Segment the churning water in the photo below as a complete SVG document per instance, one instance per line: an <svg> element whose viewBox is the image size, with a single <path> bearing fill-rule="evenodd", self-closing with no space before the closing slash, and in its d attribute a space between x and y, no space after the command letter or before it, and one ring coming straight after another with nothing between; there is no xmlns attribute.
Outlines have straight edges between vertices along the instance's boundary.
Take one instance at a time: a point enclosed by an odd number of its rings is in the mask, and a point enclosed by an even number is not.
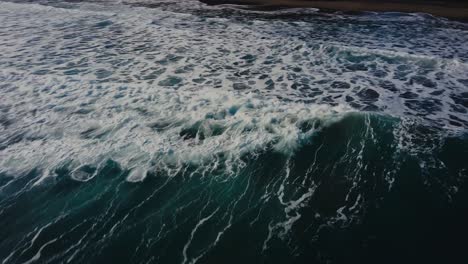
<svg viewBox="0 0 468 264"><path fill-rule="evenodd" d="M226 5L210 7L193 0L152 1L94 2L35 1L0 2L0 260L5 263L349 263L372 261L445 260L459 251L454 240L468 212L468 25L422 14L370 13L357 16L319 13L309 8L263 12Z"/></svg>

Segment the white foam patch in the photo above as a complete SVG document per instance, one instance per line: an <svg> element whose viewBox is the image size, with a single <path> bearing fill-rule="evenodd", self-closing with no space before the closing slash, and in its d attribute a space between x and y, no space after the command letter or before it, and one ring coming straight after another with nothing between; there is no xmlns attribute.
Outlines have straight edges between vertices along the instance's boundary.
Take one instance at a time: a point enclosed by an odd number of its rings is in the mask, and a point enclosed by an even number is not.
<svg viewBox="0 0 468 264"><path fill-rule="evenodd" d="M143 180L150 171L163 170L173 175L186 166L203 164L206 171L223 167L229 173L242 166L241 156L262 151L266 148L289 154L309 138L314 129L303 131L302 124L319 120L333 120L352 108L360 110L369 107L392 115L418 117L428 109L425 118L441 122L449 128L454 120L463 129L463 122L468 122L466 111L457 114L458 122L451 117L455 103L452 99L467 90L463 84L467 67L464 35L452 36L450 29L465 31L461 28L436 30L430 43L422 49L399 39L382 41L379 31L362 27L362 23L350 24L349 32L329 40L341 23L330 17L323 18L329 27L323 27L323 21L309 22L267 21L263 19L240 20L197 15L195 11L224 10L223 7L210 7L190 1L166 2L183 8L184 12L175 12L177 8L135 8L115 3L111 4L71 3L61 8L31 4L0 3L0 83L1 87L0 116L0 171L15 176L37 168L45 173L41 180L53 175L56 168L68 168L75 179L85 181L92 179L106 160L113 159L130 172L127 180L134 182ZM416 99L403 99L399 94L407 91L416 95ZM396 87L391 90L377 87L382 80ZM363 35L368 36L368 43L362 48ZM404 38L411 29L400 30ZM440 88L448 91L433 96ZM435 100L430 107L419 106ZM403 47L394 46L402 43L408 45Z"/></svg>
<svg viewBox="0 0 468 264"><path fill-rule="evenodd" d="M58 168L66 168L72 171L72 178L82 181L90 180L106 160L111 159L116 161L124 168L132 170L128 177L128 181L141 181L149 170L178 170L180 166L205 164L213 167L222 166L230 171L241 163L240 159L244 154L259 152L269 147L287 154L293 152L302 141L308 139L315 129L302 131L299 125L321 119L331 120L349 109L324 105L307 105L299 103L286 103L274 98L267 98L255 93L241 94L229 91L206 88L201 90L181 90L163 89L150 85L92 84L88 83L53 80L46 77L29 77L23 76L14 83L16 87L7 98L13 108L9 112L14 113L12 123L2 131L3 141L8 141L20 133L22 139L9 144L0 151L0 170L13 175L37 168L51 173ZM36 89L48 91L34 95Z"/></svg>

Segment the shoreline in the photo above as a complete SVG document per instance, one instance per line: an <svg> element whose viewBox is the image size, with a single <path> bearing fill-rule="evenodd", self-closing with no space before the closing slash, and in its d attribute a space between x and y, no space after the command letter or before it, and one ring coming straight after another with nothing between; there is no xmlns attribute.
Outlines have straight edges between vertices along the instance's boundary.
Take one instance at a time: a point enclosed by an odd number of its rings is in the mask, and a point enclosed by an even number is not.
<svg viewBox="0 0 468 264"><path fill-rule="evenodd" d="M211 0L200 0L200 1L211 5L224 4L239 4L252 5L258 8L268 8L272 9L277 8L317 8L323 11L365 12L391 12L414 13L425 13L440 17L443 17L461 21L468 22L468 4L464 4L455 2L439 2L431 1L426 3L416 2L411 3L398 1L379 2L362 0L358 1L318 1L296 0Z"/></svg>

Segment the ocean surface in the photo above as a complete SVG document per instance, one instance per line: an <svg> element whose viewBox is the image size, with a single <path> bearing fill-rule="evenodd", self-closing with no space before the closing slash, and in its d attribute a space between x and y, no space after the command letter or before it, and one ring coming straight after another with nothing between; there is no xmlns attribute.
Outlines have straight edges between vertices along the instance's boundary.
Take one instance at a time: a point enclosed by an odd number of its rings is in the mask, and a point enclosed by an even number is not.
<svg viewBox="0 0 468 264"><path fill-rule="evenodd" d="M236 5L207 6L195 0L113 1L43 1L0 2L0 263L390 263L465 263L468 216L468 24L422 14L382 13L322 13L314 9L248 10Z"/></svg>

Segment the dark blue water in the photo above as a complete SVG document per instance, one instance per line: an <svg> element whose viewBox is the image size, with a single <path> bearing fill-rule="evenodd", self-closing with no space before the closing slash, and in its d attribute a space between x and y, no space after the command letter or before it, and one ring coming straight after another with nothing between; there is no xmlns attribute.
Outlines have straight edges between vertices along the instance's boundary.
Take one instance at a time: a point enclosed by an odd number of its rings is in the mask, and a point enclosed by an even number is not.
<svg viewBox="0 0 468 264"><path fill-rule="evenodd" d="M0 260L4 263L464 263L464 240L468 232L468 74L468 27L464 24L422 14L375 13L356 16L320 13L309 9L269 11L248 11L232 6L209 6L191 0L138 2L0 2L0 238Z"/></svg>

